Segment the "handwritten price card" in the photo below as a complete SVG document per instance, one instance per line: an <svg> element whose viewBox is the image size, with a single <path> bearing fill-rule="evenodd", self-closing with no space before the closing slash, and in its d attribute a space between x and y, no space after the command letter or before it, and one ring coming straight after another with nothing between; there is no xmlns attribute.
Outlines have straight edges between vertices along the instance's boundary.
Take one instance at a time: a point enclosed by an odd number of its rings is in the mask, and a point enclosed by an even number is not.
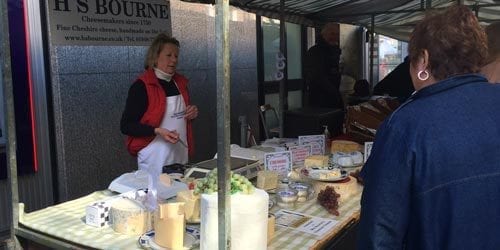
<svg viewBox="0 0 500 250"><path fill-rule="evenodd" d="M266 153L264 156L264 163L266 170L274 171L277 172L280 177L286 177L291 170L292 168L292 156L291 151L281 151L283 152Z"/></svg>
<svg viewBox="0 0 500 250"><path fill-rule="evenodd" d="M324 155L325 151L325 135L321 134L322 135L317 135L299 136L299 145L311 145L312 149L311 155Z"/></svg>
<svg viewBox="0 0 500 250"><path fill-rule="evenodd" d="M292 155L292 159L293 165L304 165L304 162L307 157L311 155L312 151L312 146L310 145L301 145L299 146L293 146L289 147L289 151L291 151Z"/></svg>

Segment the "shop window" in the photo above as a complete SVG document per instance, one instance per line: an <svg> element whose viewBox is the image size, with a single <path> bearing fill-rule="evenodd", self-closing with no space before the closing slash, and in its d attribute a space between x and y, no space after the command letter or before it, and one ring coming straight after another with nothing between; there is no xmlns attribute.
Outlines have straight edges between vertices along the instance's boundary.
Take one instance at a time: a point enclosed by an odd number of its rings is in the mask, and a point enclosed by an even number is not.
<svg viewBox="0 0 500 250"><path fill-rule="evenodd" d="M374 65L376 68L376 74L374 78L377 82L381 80L401 63L408 54L408 43L394 39L381 35L376 35L376 39L378 46L378 57Z"/></svg>
<svg viewBox="0 0 500 250"><path fill-rule="evenodd" d="M275 75L277 71L276 64L276 56L280 51L280 20L268 18L263 16L261 19L262 34L263 61L264 65L263 69L264 77L264 82L276 81ZM301 79L302 77L302 30L300 25L291 23L286 23L287 39L287 54L288 80Z"/></svg>

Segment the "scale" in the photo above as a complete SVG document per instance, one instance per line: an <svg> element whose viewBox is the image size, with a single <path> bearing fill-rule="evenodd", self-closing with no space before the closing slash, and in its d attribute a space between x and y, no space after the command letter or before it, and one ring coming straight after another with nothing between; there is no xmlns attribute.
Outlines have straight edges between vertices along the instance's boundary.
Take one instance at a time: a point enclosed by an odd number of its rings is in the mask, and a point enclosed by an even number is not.
<svg viewBox="0 0 500 250"><path fill-rule="evenodd" d="M253 160L245 159L234 157L230 157L231 172L247 177L245 178L251 179L256 177L258 172L261 168L258 160ZM192 165L193 167L186 170L184 177L187 178L191 177L197 179L203 178L213 169L217 168L217 160L216 158L204 161Z"/></svg>

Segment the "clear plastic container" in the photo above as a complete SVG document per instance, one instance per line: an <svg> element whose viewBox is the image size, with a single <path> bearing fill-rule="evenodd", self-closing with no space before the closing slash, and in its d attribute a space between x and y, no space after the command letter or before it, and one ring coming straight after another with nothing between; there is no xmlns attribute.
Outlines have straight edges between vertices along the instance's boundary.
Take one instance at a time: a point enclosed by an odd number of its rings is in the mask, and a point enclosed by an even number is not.
<svg viewBox="0 0 500 250"><path fill-rule="evenodd" d="M281 189L277 191L276 196L278 206L282 207L283 208L294 208L296 202L298 198L298 192L294 189L288 188L284 188L286 189Z"/></svg>

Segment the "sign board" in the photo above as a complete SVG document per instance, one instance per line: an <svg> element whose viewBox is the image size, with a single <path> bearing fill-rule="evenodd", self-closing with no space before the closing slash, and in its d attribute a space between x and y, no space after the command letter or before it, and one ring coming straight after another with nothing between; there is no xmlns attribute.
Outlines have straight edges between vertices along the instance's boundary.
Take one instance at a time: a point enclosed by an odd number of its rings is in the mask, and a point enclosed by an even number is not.
<svg viewBox="0 0 500 250"><path fill-rule="evenodd" d="M298 165L303 166L306 158L311 155L312 151L312 146L310 145L301 145L299 146L293 146L289 147L289 151L291 151L292 155L293 166L294 165Z"/></svg>
<svg viewBox="0 0 500 250"><path fill-rule="evenodd" d="M287 177L288 173L291 171L292 167L292 155L290 151L284 151L280 152L266 153L264 156L264 165L266 170L274 171L277 172L280 177Z"/></svg>
<svg viewBox="0 0 500 250"><path fill-rule="evenodd" d="M372 149L373 143L374 142L365 142L364 147L364 160L365 164L370 155Z"/></svg>
<svg viewBox="0 0 500 250"><path fill-rule="evenodd" d="M311 154L314 155L324 155L325 153L325 139L326 139L324 134L320 134L320 135L299 136L299 145L310 145L312 146L312 150Z"/></svg>
<svg viewBox="0 0 500 250"><path fill-rule="evenodd" d="M52 44L57 45L75 45L79 46L96 45L125 46L148 46L157 34L162 33L171 34L170 2L165 0L130 1L114 0L48 0L49 26Z"/></svg>

